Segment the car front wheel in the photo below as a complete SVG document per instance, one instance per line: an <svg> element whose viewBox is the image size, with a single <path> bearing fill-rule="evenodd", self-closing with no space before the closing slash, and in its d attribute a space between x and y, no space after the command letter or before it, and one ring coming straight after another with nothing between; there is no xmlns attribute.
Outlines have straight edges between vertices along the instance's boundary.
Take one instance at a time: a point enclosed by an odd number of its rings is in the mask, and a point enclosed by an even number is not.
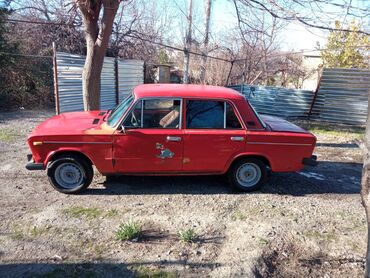
<svg viewBox="0 0 370 278"><path fill-rule="evenodd" d="M88 187L92 181L93 177L93 171L92 167L86 160L75 155L64 155L51 162L48 168L47 172L49 180L51 184L54 188L60 192L65 193L77 193L82 191Z"/></svg>
<svg viewBox="0 0 370 278"><path fill-rule="evenodd" d="M239 191L249 192L257 190L266 183L267 171L265 163L259 159L255 158L245 158L238 161L230 168L229 175L229 179L231 184L233 188Z"/></svg>

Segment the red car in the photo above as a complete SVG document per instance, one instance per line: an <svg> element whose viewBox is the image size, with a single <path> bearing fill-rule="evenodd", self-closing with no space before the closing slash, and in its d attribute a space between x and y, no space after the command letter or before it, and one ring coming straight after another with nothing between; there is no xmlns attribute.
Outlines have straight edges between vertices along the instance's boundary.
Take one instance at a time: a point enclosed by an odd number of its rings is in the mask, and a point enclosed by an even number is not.
<svg viewBox="0 0 370 278"><path fill-rule="evenodd" d="M287 121L275 117L258 115L242 94L228 88L211 86L162 84L139 85L114 110L67 113L55 116L38 125L28 138L28 143L33 155L28 156L29 161L26 167L29 170L46 170L51 184L57 190L64 193L75 193L87 189L93 178L93 164L102 175L219 175L227 173L231 184L234 188L244 191L251 191L260 188L266 181L267 168L275 172L301 171L305 164L316 165L316 157L312 155L317 138L307 131Z"/></svg>

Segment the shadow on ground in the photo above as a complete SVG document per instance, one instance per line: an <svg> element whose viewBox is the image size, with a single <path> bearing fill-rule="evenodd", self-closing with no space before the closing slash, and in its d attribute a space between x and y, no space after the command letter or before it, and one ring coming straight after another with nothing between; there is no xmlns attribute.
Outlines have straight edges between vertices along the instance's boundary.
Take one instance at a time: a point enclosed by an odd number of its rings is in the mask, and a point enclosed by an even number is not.
<svg viewBox="0 0 370 278"><path fill-rule="evenodd" d="M51 277L55 278L74 277L78 278L91 277L153 277L170 277L187 276L192 269L192 273L206 269L212 269L220 264L206 263L199 264L197 263L191 263L180 260L176 260L174 261L167 261L162 263L158 262L142 262L126 264L122 263L72 263L68 264L48 263L24 263L4 264L0 265L0 269L1 277L5 278L20 277L27 277L42 278ZM184 271L168 271L160 270L166 266L177 266L184 267ZM185 265L187 266L185 270Z"/></svg>
<svg viewBox="0 0 370 278"><path fill-rule="evenodd" d="M321 161L317 167L308 167L298 173L272 173L267 184L255 194L266 193L299 196L310 194L323 194L327 193L344 194L358 194L360 191L360 182L362 166L360 163ZM117 195L158 194L231 194L229 193L240 194L237 192L233 192L229 186L226 176L217 176L153 177L120 176L109 179L102 183L103 187L89 189L82 194L91 195Z"/></svg>

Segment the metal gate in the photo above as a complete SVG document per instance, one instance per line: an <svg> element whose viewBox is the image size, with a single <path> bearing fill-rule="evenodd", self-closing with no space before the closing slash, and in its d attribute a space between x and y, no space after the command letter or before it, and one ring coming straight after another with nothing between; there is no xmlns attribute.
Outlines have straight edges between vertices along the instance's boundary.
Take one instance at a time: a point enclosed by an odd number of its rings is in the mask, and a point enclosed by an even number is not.
<svg viewBox="0 0 370 278"><path fill-rule="evenodd" d="M102 110L111 109L128 94L136 86L144 83L144 62L139 60L127 60L117 59L109 57L105 57L101 75L101 83L100 106ZM84 111L82 91L82 72L85 60L85 56L60 52L56 52L57 74L57 91L59 102L59 109L60 113L75 111Z"/></svg>

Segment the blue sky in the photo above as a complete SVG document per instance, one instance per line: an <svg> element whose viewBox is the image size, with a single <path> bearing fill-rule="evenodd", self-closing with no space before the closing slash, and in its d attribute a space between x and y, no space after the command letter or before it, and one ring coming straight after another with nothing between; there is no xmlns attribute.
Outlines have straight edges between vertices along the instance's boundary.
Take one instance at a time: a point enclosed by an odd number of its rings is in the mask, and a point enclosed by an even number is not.
<svg viewBox="0 0 370 278"><path fill-rule="evenodd" d="M318 42L321 47L325 47L328 31L315 28L310 28L298 22L289 22L281 32L280 37L282 50L291 50L295 51L316 49ZM231 0L213 0L213 4L211 18L211 31L215 37L218 32L226 32L237 25L237 20L234 5ZM336 19L349 21L353 19L348 16L341 15L342 9L330 5L328 6L322 6L323 12L321 15L325 21L324 23L333 26ZM203 4L204 0L193 0L194 25L200 30L204 30L203 13L204 8ZM352 0L351 3L354 6L370 9L370 0ZM178 9L179 5L186 13L188 0L172 0L176 1L177 5L174 4L174 9ZM302 14L312 15L312 10L309 9L298 11ZM336 3L344 3L345 0L337 0ZM185 20L184 16L181 20Z"/></svg>

